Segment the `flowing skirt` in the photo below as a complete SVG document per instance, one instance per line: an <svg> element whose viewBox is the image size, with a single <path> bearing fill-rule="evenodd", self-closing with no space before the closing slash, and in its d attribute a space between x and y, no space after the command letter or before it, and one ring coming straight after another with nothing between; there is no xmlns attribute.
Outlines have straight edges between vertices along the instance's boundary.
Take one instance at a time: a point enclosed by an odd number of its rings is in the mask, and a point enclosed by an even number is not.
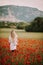
<svg viewBox="0 0 43 65"><path fill-rule="evenodd" d="M10 43L10 50L15 50L17 45L13 44L15 43Z"/></svg>

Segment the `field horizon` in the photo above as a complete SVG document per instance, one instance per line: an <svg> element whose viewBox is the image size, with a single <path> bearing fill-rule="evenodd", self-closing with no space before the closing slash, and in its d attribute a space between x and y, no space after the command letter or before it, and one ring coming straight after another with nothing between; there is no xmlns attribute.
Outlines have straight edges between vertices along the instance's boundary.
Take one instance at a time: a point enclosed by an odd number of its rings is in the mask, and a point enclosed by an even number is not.
<svg viewBox="0 0 43 65"><path fill-rule="evenodd" d="M25 32L25 30L20 30L12 28L0 28L0 38L8 38L10 34L11 30L15 30L16 34L17 32L18 38L22 38L33 39L43 39L43 32Z"/></svg>

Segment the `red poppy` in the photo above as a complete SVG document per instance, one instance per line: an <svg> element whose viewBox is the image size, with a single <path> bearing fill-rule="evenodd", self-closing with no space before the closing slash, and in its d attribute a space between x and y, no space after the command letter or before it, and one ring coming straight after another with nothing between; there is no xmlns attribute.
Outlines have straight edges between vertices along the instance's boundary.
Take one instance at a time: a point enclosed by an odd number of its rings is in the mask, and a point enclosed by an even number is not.
<svg viewBox="0 0 43 65"><path fill-rule="evenodd" d="M41 62L42 61L42 57L38 54L36 57L38 62Z"/></svg>
<svg viewBox="0 0 43 65"><path fill-rule="evenodd" d="M32 63L36 61L35 59L37 59L38 62L41 62L42 61L42 54L40 54L40 53L43 53L43 40L34 40L34 39L23 39L23 38L18 39L17 51L14 51L13 53L10 51L10 48L9 48L10 46L9 45L8 39L5 39L5 38L0 38L0 58L2 59L0 61L2 63L2 65L5 65L6 62L6 65L8 64L8 65L10 65L11 61L12 63L15 62L16 65L18 65L18 62L20 62L21 61L21 64L23 62L24 65L30 65L30 63ZM10 62L8 63L7 60L10 60ZM39 52L41 52L39 53ZM32 59L30 60L30 59ZM39 53L39 54L38 53ZM1 57L2 57L2 58ZM13 57L13 58L12 58ZM2 61L3 60L3 61Z"/></svg>

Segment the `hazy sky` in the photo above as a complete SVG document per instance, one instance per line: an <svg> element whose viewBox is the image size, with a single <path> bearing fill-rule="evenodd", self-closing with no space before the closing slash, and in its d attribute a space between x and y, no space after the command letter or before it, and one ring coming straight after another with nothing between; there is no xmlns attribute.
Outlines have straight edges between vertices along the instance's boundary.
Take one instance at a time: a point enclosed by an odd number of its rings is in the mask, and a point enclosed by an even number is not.
<svg viewBox="0 0 43 65"><path fill-rule="evenodd" d="M43 0L0 0L0 6L5 5L15 5L24 6L28 6L37 8L43 11Z"/></svg>

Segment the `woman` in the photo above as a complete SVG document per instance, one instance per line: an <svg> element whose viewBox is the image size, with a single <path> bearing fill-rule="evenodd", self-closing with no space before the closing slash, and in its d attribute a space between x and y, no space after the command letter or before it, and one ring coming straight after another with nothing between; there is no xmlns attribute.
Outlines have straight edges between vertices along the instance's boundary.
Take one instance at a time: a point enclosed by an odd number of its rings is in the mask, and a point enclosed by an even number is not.
<svg viewBox="0 0 43 65"><path fill-rule="evenodd" d="M10 36L9 37L10 49L13 53L14 50L16 50L17 44L18 42L17 35L14 30L12 30Z"/></svg>

